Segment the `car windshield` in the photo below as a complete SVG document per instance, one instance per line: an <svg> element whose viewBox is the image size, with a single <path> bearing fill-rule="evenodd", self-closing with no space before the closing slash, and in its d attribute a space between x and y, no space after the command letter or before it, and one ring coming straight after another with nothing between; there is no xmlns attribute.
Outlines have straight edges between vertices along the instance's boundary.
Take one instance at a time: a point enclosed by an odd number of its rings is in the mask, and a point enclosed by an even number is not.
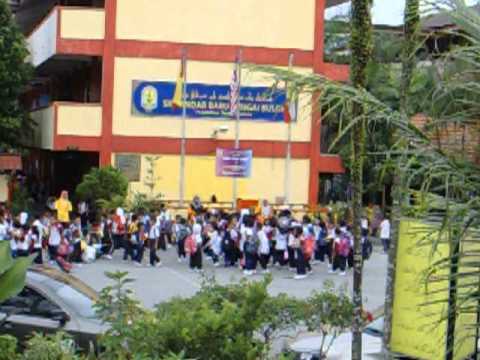
<svg viewBox="0 0 480 360"><path fill-rule="evenodd" d="M91 299L81 292L71 286L41 274L29 272L28 277L36 282L40 283L60 299L67 305L69 309L75 312L82 317L92 319L96 318L95 312L93 307L94 303Z"/></svg>

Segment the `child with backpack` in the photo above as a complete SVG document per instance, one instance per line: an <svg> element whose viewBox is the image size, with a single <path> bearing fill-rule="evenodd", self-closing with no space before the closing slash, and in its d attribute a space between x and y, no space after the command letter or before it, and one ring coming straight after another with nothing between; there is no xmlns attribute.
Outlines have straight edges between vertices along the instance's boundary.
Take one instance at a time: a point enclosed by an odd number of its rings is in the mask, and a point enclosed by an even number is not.
<svg viewBox="0 0 480 360"><path fill-rule="evenodd" d="M182 262L186 259L185 244L186 240L190 235L190 231L187 225L187 220L181 216L177 216L175 226L175 235L177 246L178 262Z"/></svg>
<svg viewBox="0 0 480 360"><path fill-rule="evenodd" d="M299 280L303 279L307 277L307 270L305 258L305 254L303 248L305 240L303 228L299 223L293 227L292 232L290 236L289 246L291 247L295 265L296 265L296 274L294 277L295 280Z"/></svg>
<svg viewBox="0 0 480 360"><path fill-rule="evenodd" d="M253 230L250 228L246 228L245 233L245 240L243 244L243 252L245 259L245 264L244 275L250 276L256 273L258 244L257 242L258 238L254 237Z"/></svg>
<svg viewBox="0 0 480 360"><path fill-rule="evenodd" d="M344 235L340 229L336 227L333 249L333 266L329 273L335 273L337 269L341 269L339 275L343 276L346 275L346 271L347 259L350 253L350 245L348 237Z"/></svg>
<svg viewBox="0 0 480 360"><path fill-rule="evenodd" d="M198 272L202 271L202 245L203 241L202 234L202 226L199 220L198 222L194 224L192 230L192 234L186 239L185 246L185 252L189 255L190 259L190 270L195 271L193 272Z"/></svg>
<svg viewBox="0 0 480 360"><path fill-rule="evenodd" d="M111 216L112 226L111 224L112 229L113 251L121 248L126 246L125 242L126 230L126 220L123 209L117 208L116 212Z"/></svg>
<svg viewBox="0 0 480 360"><path fill-rule="evenodd" d="M138 217L134 214L131 219L131 223L128 226L128 230L127 239L125 243L123 261L127 261L129 257L133 260L137 259L136 258L135 250L139 241L138 234Z"/></svg>
<svg viewBox="0 0 480 360"><path fill-rule="evenodd" d="M302 245L302 249L304 256L305 266L308 274L312 273L312 268L310 263L314 253L315 249L315 232L313 226L309 226L306 230L306 234L304 234L304 240Z"/></svg>
<svg viewBox="0 0 480 360"><path fill-rule="evenodd" d="M224 254L224 267L232 267L236 265L237 259L237 252L236 241L238 238L238 233L235 227L235 223L231 220L228 225L226 230L223 232L222 241L222 250Z"/></svg>

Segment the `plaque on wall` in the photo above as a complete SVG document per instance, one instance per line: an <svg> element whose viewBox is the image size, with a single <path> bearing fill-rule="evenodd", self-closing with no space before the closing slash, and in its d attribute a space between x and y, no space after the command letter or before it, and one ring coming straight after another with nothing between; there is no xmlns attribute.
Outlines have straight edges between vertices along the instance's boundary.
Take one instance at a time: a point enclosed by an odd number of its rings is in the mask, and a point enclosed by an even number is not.
<svg viewBox="0 0 480 360"><path fill-rule="evenodd" d="M115 167L121 171L128 179L128 180L132 182L136 182L140 181L140 167L141 159L140 155L128 154L116 154L115 159Z"/></svg>

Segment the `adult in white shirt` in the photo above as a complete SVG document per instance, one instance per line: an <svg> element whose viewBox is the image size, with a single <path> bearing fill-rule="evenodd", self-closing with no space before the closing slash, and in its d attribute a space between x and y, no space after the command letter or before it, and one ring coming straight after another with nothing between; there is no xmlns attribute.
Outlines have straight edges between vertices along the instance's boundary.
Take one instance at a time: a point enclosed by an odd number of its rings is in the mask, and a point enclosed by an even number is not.
<svg viewBox="0 0 480 360"><path fill-rule="evenodd" d="M380 237L384 248L384 252L387 253L390 245L391 229L390 221L386 218L384 218L380 224Z"/></svg>

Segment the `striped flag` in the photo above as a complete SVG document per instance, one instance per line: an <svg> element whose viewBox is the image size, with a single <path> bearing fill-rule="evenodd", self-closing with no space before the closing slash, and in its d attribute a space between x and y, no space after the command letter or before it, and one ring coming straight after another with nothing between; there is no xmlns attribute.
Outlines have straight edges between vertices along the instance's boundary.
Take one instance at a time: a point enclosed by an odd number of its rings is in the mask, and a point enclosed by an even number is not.
<svg viewBox="0 0 480 360"><path fill-rule="evenodd" d="M181 108L183 107L183 103L184 81L184 77L186 58L187 57L183 56L182 57L180 72L177 78L175 90L174 95L172 101L172 108L175 109Z"/></svg>
<svg viewBox="0 0 480 360"><path fill-rule="evenodd" d="M238 70L238 65L239 63L238 58L235 65L235 68L233 72L230 87L230 112L232 116L235 116L239 108L240 90L240 86Z"/></svg>
<svg viewBox="0 0 480 360"><path fill-rule="evenodd" d="M288 123L295 122L297 117L297 110L298 104L297 100L293 95L292 91L289 91L287 87L286 101L285 99L284 108L284 122L288 124Z"/></svg>

